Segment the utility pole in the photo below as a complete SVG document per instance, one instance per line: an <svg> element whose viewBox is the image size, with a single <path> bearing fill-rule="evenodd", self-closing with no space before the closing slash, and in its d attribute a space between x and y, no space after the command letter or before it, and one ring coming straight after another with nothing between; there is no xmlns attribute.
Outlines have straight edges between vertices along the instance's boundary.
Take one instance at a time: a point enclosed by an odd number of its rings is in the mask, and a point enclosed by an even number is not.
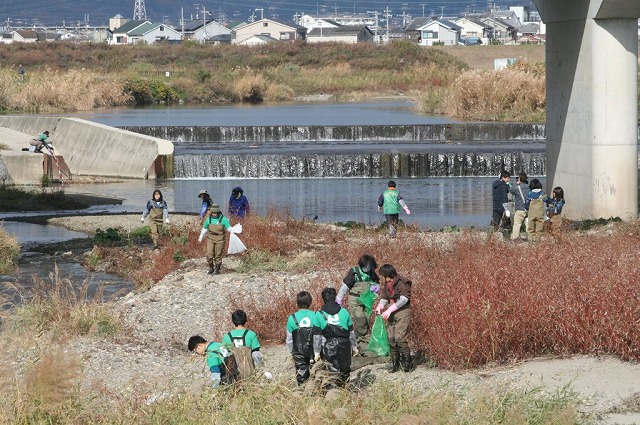
<svg viewBox="0 0 640 425"><path fill-rule="evenodd" d="M261 20L265 19L264 18L263 16L264 8L256 8L255 11L260 11L261 15L260 21Z"/></svg>
<svg viewBox="0 0 640 425"><path fill-rule="evenodd" d="M367 11L367 14L373 14L375 17L375 23L374 38L377 44L379 42L378 37L378 16L379 12L377 10L375 11Z"/></svg>
<svg viewBox="0 0 640 425"><path fill-rule="evenodd" d="M422 17L425 17L425 10L426 4L421 4L422 8Z"/></svg>
<svg viewBox="0 0 640 425"><path fill-rule="evenodd" d="M443 19L444 18L443 13L445 6L440 6L441 8L441 17L439 18Z"/></svg>
<svg viewBox="0 0 640 425"><path fill-rule="evenodd" d="M386 41L384 42L388 43L389 41L389 29L390 31L389 25L390 19L392 15L391 16L391 11L388 7L383 11L385 12L386 26Z"/></svg>

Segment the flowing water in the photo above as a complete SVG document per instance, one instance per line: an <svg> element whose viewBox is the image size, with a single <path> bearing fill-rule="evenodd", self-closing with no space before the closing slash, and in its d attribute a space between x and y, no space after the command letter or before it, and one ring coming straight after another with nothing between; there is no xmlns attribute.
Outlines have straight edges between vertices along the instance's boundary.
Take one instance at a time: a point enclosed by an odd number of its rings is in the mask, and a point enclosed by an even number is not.
<svg viewBox="0 0 640 425"><path fill-rule="evenodd" d="M410 216L402 214L400 219L423 228L437 229L447 226L486 226L491 214L491 183L502 166L525 169L532 175L545 174L542 141L543 127L526 125L499 126L482 124L462 124L445 117L430 117L417 114L411 102L282 104L246 106L122 108L69 115L112 126L127 128L173 140L175 144L175 179L152 181L131 180L118 183L89 186L70 184L65 191L105 195L124 199L122 205L90 207L86 212L141 212L154 189L161 189L171 212L198 212L200 205L197 193L205 188L225 212L231 188L242 186L254 213L263 214L271 208L287 209L294 217L313 219L325 223L354 221L369 224L382 223L383 217L377 210L377 199L385 188L389 176L394 176L400 193L413 212ZM47 278L57 264L61 276L71 277L77 285L89 278L93 287L106 283L109 294L132 286L129 282L106 274L91 273L62 253L52 256L30 252L28 247L33 243L54 242L79 236L60 228L7 221L5 227L25 244L18 273L0 277L6 287L16 284L28 286L34 275Z"/></svg>

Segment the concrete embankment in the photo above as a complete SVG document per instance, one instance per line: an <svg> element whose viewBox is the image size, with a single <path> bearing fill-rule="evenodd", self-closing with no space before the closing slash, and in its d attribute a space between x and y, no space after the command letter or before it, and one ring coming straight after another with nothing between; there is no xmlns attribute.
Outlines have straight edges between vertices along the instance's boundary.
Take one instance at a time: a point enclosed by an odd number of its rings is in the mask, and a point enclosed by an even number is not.
<svg viewBox="0 0 640 425"><path fill-rule="evenodd" d="M173 143L162 139L111 127L76 118L29 116L0 116L0 142L8 148L0 151L0 179L11 184L31 184L39 182L43 174L55 173L49 177L57 177L57 167L63 169L68 176L95 176L150 179L159 178L172 174ZM51 165L42 155L21 151L29 145L29 140L45 130L50 131L50 139L55 147L55 162Z"/></svg>

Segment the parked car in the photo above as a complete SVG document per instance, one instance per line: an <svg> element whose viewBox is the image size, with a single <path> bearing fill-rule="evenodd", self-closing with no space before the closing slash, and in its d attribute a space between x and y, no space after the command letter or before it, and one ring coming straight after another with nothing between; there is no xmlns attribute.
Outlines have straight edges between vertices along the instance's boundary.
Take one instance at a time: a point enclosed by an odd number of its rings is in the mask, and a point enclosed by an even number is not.
<svg viewBox="0 0 640 425"><path fill-rule="evenodd" d="M464 45L468 46L473 45L481 45L483 44L481 39L477 37L468 37L463 40Z"/></svg>

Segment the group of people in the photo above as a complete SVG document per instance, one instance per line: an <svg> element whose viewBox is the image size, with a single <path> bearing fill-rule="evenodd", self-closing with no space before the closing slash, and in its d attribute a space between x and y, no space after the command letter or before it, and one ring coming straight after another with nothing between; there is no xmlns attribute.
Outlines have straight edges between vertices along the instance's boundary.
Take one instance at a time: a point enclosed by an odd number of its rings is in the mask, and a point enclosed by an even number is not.
<svg viewBox="0 0 640 425"><path fill-rule="evenodd" d="M296 297L297 311L289 315L286 324L286 345L292 356L295 369L295 378L298 385L302 385L310 378L313 365L322 361L328 377L321 386L323 390L344 387L350 376L352 356L368 355L367 350L370 317L373 311L365 299L377 299L375 313L385 319L391 356L389 372L394 373L402 370L410 373L414 368L408 344L411 310L411 281L398 275L395 267L389 264L382 265L376 274L377 264L373 256L366 254L359 259L358 265L349 270L338 291L332 287L325 287L321 293L323 306L317 311L310 310L314 299L308 291L300 291ZM246 315L240 310L233 313L232 320L237 329L224 336L221 342L210 342L198 335L190 337L188 344L188 349L206 357L214 388L221 383L235 382L227 376L235 374L226 358L236 357L235 347L244 346L250 347L256 366L263 364L255 331L245 331ZM349 295L348 308L343 306L348 291ZM234 363L242 362L246 355L241 355Z"/></svg>
<svg viewBox="0 0 640 425"><path fill-rule="evenodd" d="M200 243L207 235L207 242L206 255L209 266L209 274L219 273L222 263L222 256L226 238L226 230L231 227L229 219L223 215L218 204L214 203L211 197L206 190L201 190L197 196L202 202L199 216L202 221L202 229L199 239ZM158 249L159 233L163 223L169 224L168 206L160 190L156 189L152 192L152 197L147 203L141 218L142 223L148 216L151 229L151 235L154 249ZM248 200L241 187L234 187L228 203L228 213L241 223L249 213L250 209Z"/></svg>
<svg viewBox="0 0 640 425"><path fill-rule="evenodd" d="M544 192L540 180L533 178L530 183L527 175L524 171L518 174L515 185L511 185L510 181L511 175L506 171L502 171L498 180L494 181L492 189L493 210L491 224L494 229L511 227L511 240L519 240L522 224L526 226L527 239L532 242L539 241L547 226L552 234L561 231L563 220L561 215L565 202L563 188L559 186L555 187L550 196ZM512 196L514 208L513 221L509 205L509 196Z"/></svg>

